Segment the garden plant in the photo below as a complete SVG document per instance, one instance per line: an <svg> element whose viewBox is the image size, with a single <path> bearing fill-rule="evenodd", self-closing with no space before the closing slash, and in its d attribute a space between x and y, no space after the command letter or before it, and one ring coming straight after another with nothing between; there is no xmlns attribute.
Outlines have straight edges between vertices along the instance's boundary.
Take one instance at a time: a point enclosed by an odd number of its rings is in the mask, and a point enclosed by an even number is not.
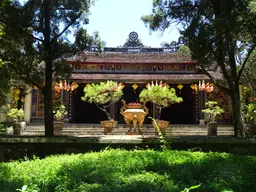
<svg viewBox="0 0 256 192"><path fill-rule="evenodd" d="M201 110L207 115L208 120L207 124L208 128L208 135L211 136L217 136L217 127L218 125L216 121L216 116L221 114L224 113L224 109L218 106L218 102L214 101L207 101L205 104L205 106L208 108Z"/></svg>
<svg viewBox="0 0 256 192"><path fill-rule="evenodd" d="M176 90L173 88L171 88L164 83L163 85L161 81L158 85L157 80L156 83L148 84L146 89L143 89L139 96L140 100L140 102L144 103L149 102L156 104L156 105L159 110L158 117L160 120L161 116L161 112L162 108L164 108L168 107L172 104L179 103L183 101L182 97L178 97L176 94Z"/></svg>
<svg viewBox="0 0 256 192"><path fill-rule="evenodd" d="M87 85L84 89L84 96L81 98L83 102L95 103L96 106L105 113L108 120L111 120L112 118L110 114L107 109L114 103L120 100L123 94L122 87L123 89L123 85L121 83L117 84L119 83L112 81L107 81L105 82L101 82L98 84L93 83L91 84L87 84Z"/></svg>
<svg viewBox="0 0 256 192"><path fill-rule="evenodd" d="M221 192L225 190L241 192L250 191L256 191L256 158L253 156L237 156L225 153L209 152L210 153L168 150L158 151L149 149L145 150L133 150L109 149L99 152L93 152L84 154L62 155L50 156L43 159L36 158L29 160L7 162L0 162L0 191L9 192L13 192L17 189L26 189L27 191L54 192L81 192L85 191L92 192L134 191L147 192L147 191L172 192L186 191L212 191ZM197 186L200 184L199 188L193 190L193 186Z"/></svg>

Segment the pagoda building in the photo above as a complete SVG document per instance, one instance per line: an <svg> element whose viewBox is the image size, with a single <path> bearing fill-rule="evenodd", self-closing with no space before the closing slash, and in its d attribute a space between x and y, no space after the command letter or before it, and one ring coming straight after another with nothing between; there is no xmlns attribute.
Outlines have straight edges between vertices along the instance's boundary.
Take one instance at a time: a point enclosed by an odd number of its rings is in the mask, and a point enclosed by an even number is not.
<svg viewBox="0 0 256 192"><path fill-rule="evenodd" d="M131 32L128 39L123 46L115 48L106 46L100 54L94 47L89 51L78 54L68 60L73 66L70 83L74 82L79 86L72 92L63 91L59 94L55 94L54 100L60 100L68 108L68 119L70 123L99 124L100 121L105 119L104 113L98 109L95 105L82 101L81 98L84 94L83 89L88 83L98 83L103 81L112 80L124 84L123 90L124 94L122 99L128 102L138 102L140 93L148 83L155 82L163 82L176 89L177 95L183 98L183 103L174 104L169 107L162 110L161 119L168 121L172 124L198 124L200 119L204 118L201 111L204 107L204 103L208 100L217 100L221 106L225 108L225 114L219 118L223 123L226 119L230 119L230 103L229 98L216 88L212 92L200 91L195 90L195 86L204 81L206 83L211 80L197 68L196 62L189 57L183 56L176 51L183 43L181 38L177 43L172 43L170 47L160 48L155 48L145 47L141 42L136 32ZM25 99L30 100L30 106L26 116L28 122L30 121L43 119L43 100L42 95L38 90L33 89L31 94ZM111 106L109 110L113 117L121 124L125 124L123 116L119 113L123 102L120 101ZM157 110L154 104L148 103L147 106L149 110L149 116L153 117L157 117ZM143 123L151 123L147 117Z"/></svg>

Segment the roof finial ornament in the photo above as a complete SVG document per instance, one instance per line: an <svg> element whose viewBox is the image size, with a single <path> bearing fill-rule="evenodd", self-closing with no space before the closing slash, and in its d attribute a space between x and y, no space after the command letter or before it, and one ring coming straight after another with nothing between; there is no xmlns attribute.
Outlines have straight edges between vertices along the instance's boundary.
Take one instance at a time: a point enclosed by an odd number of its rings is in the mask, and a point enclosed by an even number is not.
<svg viewBox="0 0 256 192"><path fill-rule="evenodd" d="M142 44L140 39L139 38L138 33L133 31L133 33L132 31L129 35L129 38L128 38L123 46L124 47L144 47L144 45Z"/></svg>

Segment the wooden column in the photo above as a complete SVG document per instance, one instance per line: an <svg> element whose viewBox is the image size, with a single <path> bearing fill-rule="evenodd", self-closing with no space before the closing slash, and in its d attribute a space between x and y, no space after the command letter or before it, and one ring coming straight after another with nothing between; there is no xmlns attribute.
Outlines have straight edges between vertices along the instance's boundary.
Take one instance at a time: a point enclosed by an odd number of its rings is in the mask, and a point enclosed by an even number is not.
<svg viewBox="0 0 256 192"><path fill-rule="evenodd" d="M205 91L199 91L199 123L200 125L204 125L204 113L202 111L205 107Z"/></svg>
<svg viewBox="0 0 256 192"><path fill-rule="evenodd" d="M68 99L69 97L68 102L67 110L68 112L68 118L69 122L72 122L73 118L72 120L72 111L73 113L72 108L75 106L73 105L72 104L72 92L68 92Z"/></svg>
<svg viewBox="0 0 256 192"><path fill-rule="evenodd" d="M25 96L24 109L24 121L28 124L30 124L31 120L32 104L32 88L29 88L28 92Z"/></svg>

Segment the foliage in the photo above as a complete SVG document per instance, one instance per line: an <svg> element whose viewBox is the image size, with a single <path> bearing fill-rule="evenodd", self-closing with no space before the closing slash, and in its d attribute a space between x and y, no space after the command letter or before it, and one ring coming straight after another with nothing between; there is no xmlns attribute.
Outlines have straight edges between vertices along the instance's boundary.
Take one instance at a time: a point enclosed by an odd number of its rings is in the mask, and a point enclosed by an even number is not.
<svg viewBox="0 0 256 192"><path fill-rule="evenodd" d="M120 100L123 94L122 87L123 89L123 85L121 83L117 84L119 83L112 81L107 81L105 82L101 82L98 84L93 83L91 84L87 84L87 85L84 89L84 95L85 96L81 97L82 101L91 103L95 103L97 107L98 107L103 111L104 111L109 120L111 119L111 117L106 108L110 106L112 104Z"/></svg>
<svg viewBox="0 0 256 192"><path fill-rule="evenodd" d="M192 152L169 150L160 151L148 150L140 150L128 151L119 149L113 150L110 149L99 152L92 152L84 154L70 155L60 155L52 156L42 159L38 159L22 161L15 161L7 163L0 162L0 191L11 192L21 188L25 185L30 189L37 190L41 192L72 192L79 192L84 191L97 192L102 191L106 192L119 191L145 191L174 192L181 191L188 186L194 186L201 182L201 186L194 191L222 191L226 190L241 191L256 191L256 157L252 156L236 156L225 153L214 153Z"/></svg>
<svg viewBox="0 0 256 192"><path fill-rule="evenodd" d="M23 109L14 108L10 109L10 110L7 115L11 118L17 123L21 122L23 119L24 115L24 111Z"/></svg>
<svg viewBox="0 0 256 192"><path fill-rule="evenodd" d="M156 104L159 109L159 117L161 114L161 108L165 108L170 106L172 104L179 103L183 101L183 99L182 98L177 96L176 94L176 90L174 88L170 88L166 85L162 85L161 81L159 85L158 86L157 81L155 86L154 84L150 85L148 83L148 88L142 90L139 96L140 100L140 102L144 103L149 102Z"/></svg>
<svg viewBox="0 0 256 192"><path fill-rule="evenodd" d="M219 104L215 101L207 101L205 104L205 105L207 108L201 111L203 112L204 112L204 113L209 115L209 118L210 122L215 122L215 118L216 116L221 114L224 113L224 109L220 107L216 104Z"/></svg>
<svg viewBox="0 0 256 192"><path fill-rule="evenodd" d="M57 107L55 111L53 111L55 119L58 121L62 121L65 117L67 114L67 112L65 107L62 103L61 105Z"/></svg>
<svg viewBox="0 0 256 192"><path fill-rule="evenodd" d="M246 79L245 84L247 84L254 93L255 95L256 91L256 50L254 50L248 60L248 63L245 68L244 73L245 79L245 81Z"/></svg>
<svg viewBox="0 0 256 192"><path fill-rule="evenodd" d="M20 1L6 1L5 6L0 7L0 26L3 26L2 35L0 40L1 50L0 59L9 63L2 66L9 72L4 75L9 75L11 79L21 80L42 90L44 94L44 107L45 135L49 136L53 136L53 117L52 94L52 86L53 78L69 78L72 67L65 59L72 57L78 52L90 49L92 45L96 45L96 51L101 41L97 33L91 38L82 27L84 24L88 24L88 18L90 6L93 2L88 0L72 1L58 1L46 0L40 1L28 0L21 3ZM75 35L75 41L71 42L68 38L68 35Z"/></svg>
<svg viewBox="0 0 256 192"><path fill-rule="evenodd" d="M161 148L164 150L171 149L170 144L171 143L167 141L161 131L155 119L151 117L147 117L150 118L152 120L156 128L158 134L160 138Z"/></svg>
<svg viewBox="0 0 256 192"><path fill-rule="evenodd" d="M6 134L7 132L7 130L8 126L3 124L0 124L0 134Z"/></svg>
<svg viewBox="0 0 256 192"><path fill-rule="evenodd" d="M16 189L16 191L21 192L38 192L38 190L32 189L30 188L26 185L24 185L24 187L23 185L21 189Z"/></svg>
<svg viewBox="0 0 256 192"><path fill-rule="evenodd" d="M242 113L239 86L242 74L250 56L256 46L256 40L255 36L256 30L256 14L251 7L254 0L218 0L214 1L192 0L178 1L172 0L168 1L164 0L153 0L153 7L152 14L144 16L141 19L148 25L151 30L165 30L174 23L178 24L182 28L181 33L188 44L192 54L192 58L196 61L201 70L208 76L214 84L220 88L231 97L232 105L232 115L234 120L235 136L240 137L246 136L246 130L244 124ZM208 71L214 68L219 69L223 75L223 80L219 82L217 78Z"/></svg>
<svg viewBox="0 0 256 192"><path fill-rule="evenodd" d="M254 124L256 121L256 103L254 102L250 102L252 103L247 103L249 104L245 105L245 109L244 111L245 115L246 123L250 124Z"/></svg>
<svg viewBox="0 0 256 192"><path fill-rule="evenodd" d="M184 45L183 45L179 47L178 52L180 54L184 56L190 56L191 58L191 51L188 46Z"/></svg>
<svg viewBox="0 0 256 192"><path fill-rule="evenodd" d="M201 185L200 183L199 185L195 185L188 188L186 188L180 192L188 192L194 189L196 189L200 187Z"/></svg>
<svg viewBox="0 0 256 192"><path fill-rule="evenodd" d="M243 114L245 118L245 122L248 126L252 126L256 121L256 98L254 97L253 96L253 92L249 87L245 86L243 86L242 92L242 96L243 98L242 103L244 107L243 110Z"/></svg>

